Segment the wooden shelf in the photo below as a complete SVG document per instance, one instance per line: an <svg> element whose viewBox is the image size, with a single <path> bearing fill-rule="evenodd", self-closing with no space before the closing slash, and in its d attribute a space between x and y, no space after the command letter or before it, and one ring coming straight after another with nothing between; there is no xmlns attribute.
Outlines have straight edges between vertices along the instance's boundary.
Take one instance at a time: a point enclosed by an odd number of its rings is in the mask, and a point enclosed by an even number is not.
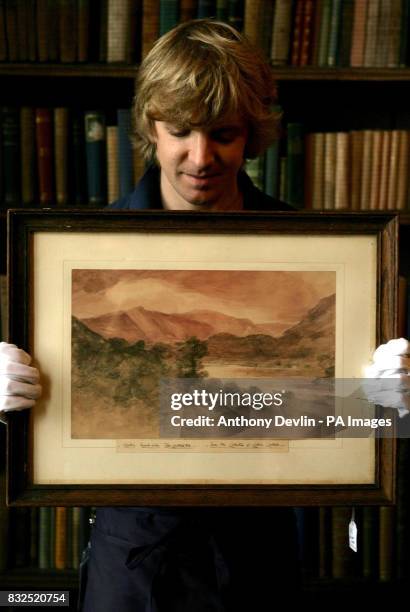
<svg viewBox="0 0 410 612"><path fill-rule="evenodd" d="M77 77L96 78L135 78L138 65L120 64L95 64L27 63L0 62L0 76L9 76ZM313 81L410 81L410 67L396 68L334 68L309 66L305 67L296 67L282 66L273 68L278 81Z"/></svg>
<svg viewBox="0 0 410 612"><path fill-rule="evenodd" d="M329 67L322 68L309 66L307 67L273 67L276 77L280 81L294 80L297 81L393 81L410 81L410 68L327 68Z"/></svg>

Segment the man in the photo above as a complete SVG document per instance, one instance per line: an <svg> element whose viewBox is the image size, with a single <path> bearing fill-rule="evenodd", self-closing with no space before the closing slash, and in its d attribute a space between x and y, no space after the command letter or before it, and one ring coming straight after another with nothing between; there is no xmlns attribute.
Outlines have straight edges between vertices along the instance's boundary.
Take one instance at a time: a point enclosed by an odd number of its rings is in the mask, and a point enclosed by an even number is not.
<svg viewBox="0 0 410 612"><path fill-rule="evenodd" d="M159 40L144 61L138 74L134 112L137 139L147 160L153 163L133 193L111 206L118 209L157 208L198 211L243 210L289 210L289 206L270 198L255 188L243 170L244 158L260 155L275 137L278 117L272 109L275 101L275 86L270 68L258 52L235 30L228 25L207 20L199 20L180 25ZM292 509L244 509L100 508L97 513L91 544L87 587L83 606L84 611L196 612L251 609L257 611L272 610L283 595L289 604L297 589L299 577L296 529ZM0 351L3 391L0 407L6 410L30 407L40 392L37 369L29 367L30 357L12 345L1 345Z"/></svg>

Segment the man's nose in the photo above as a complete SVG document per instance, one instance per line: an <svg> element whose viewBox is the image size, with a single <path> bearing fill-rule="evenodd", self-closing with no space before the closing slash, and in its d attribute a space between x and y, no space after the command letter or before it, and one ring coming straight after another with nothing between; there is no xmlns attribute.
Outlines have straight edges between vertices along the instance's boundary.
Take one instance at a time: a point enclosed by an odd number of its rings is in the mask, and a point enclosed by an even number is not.
<svg viewBox="0 0 410 612"><path fill-rule="evenodd" d="M197 132L193 134L193 138L191 143L190 154L191 161L194 163L197 168L203 168L208 166L213 162L215 157L214 144L211 137L207 134L202 132Z"/></svg>

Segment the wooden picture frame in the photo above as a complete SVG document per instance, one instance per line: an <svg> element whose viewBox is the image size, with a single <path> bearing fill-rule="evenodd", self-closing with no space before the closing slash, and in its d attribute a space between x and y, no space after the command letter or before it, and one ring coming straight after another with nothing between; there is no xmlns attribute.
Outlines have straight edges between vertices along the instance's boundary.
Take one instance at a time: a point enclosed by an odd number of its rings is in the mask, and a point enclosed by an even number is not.
<svg viewBox="0 0 410 612"><path fill-rule="evenodd" d="M397 215L388 213L288 212L194 213L155 211L59 210L11 210L8 214L9 341L29 351L41 371L45 394L31 414L27 411L7 414L8 498L9 505L231 506L388 504L394 501L395 461L395 438L382 438L360 441L343 449L302 443L289 446L287 457L276 455L274 463L269 450L212 454L200 450L179 452L150 446L148 453L140 448L125 456L128 446L120 441L100 439L73 440L67 418L71 418L71 344L72 270L94 270L193 271L198 274L216 271L303 273L333 271L336 281L336 377L360 377L359 367L368 361L376 345L396 336L397 243L398 231ZM333 466L314 478L317 464ZM350 472L340 469L350 461Z"/></svg>

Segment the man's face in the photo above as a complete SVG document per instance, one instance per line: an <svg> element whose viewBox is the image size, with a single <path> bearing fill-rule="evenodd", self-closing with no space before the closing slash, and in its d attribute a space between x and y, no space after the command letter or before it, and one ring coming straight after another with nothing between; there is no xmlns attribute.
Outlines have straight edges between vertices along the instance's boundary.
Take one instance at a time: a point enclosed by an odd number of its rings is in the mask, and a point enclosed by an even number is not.
<svg viewBox="0 0 410 612"><path fill-rule="evenodd" d="M248 132L243 120L236 118L232 120L226 120L208 129L187 129L162 121L155 121L155 138L157 159L161 169L161 192L165 207L170 209L219 210L237 207L238 195L237 176L244 160L244 153Z"/></svg>

